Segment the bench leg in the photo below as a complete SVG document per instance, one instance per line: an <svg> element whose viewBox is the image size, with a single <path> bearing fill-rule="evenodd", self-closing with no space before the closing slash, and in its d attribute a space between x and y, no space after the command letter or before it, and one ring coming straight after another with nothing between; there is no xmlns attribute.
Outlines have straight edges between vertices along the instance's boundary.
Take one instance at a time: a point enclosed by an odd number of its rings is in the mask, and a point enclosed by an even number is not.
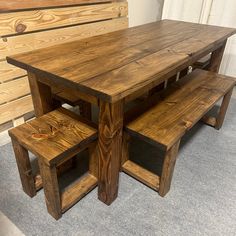
<svg viewBox="0 0 236 236"><path fill-rule="evenodd" d="M16 141L17 140L12 139L12 142L16 160L20 177L23 189L25 193L31 197L35 196L36 194L36 189L34 181L34 177L32 171L32 169L28 153L28 151Z"/></svg>
<svg viewBox="0 0 236 236"><path fill-rule="evenodd" d="M229 104L233 91L233 89L231 89L224 97L221 105L219 113L216 119L215 129L216 128L218 130L222 127L225 117Z"/></svg>
<svg viewBox="0 0 236 236"><path fill-rule="evenodd" d="M163 197L167 194L170 189L171 183L172 178L176 161L178 153L179 148L180 140L175 144L168 150L167 151L164 158L164 162L162 170L162 172L160 180L159 195Z"/></svg>
<svg viewBox="0 0 236 236"><path fill-rule="evenodd" d="M229 104L233 90L232 88L224 97L218 114L217 117L205 116L202 119L203 122L208 125L213 127L218 130L222 127L225 117Z"/></svg>
<svg viewBox="0 0 236 236"><path fill-rule="evenodd" d="M51 214L57 221L62 215L60 199L59 184L58 186L57 173L56 166L49 166L39 159L40 170L42 178L44 191L46 204L49 214Z"/></svg>

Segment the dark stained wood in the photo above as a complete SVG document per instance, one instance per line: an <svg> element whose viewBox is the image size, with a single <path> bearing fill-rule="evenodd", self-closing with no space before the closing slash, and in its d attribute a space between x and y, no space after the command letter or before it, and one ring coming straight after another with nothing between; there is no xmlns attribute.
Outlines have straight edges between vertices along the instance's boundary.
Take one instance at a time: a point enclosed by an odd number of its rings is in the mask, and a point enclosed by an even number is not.
<svg viewBox="0 0 236 236"><path fill-rule="evenodd" d="M126 113L126 122L133 119L126 127L127 132L131 135L141 138L159 147L164 148L165 152L164 163L162 169L162 173L160 177L151 173L128 160L128 141L126 137L123 141L122 167L123 171L159 192L160 196L164 197L170 191L171 182L178 153L180 141L185 132L192 128L194 124L203 118L203 121L213 126L218 129L222 126L224 119L235 83L234 79L214 73L197 69L192 73L186 76L178 82L172 84L165 90L159 94L152 97L147 101L140 105L142 114L137 114L138 109L136 107ZM204 116L217 102L221 97L224 97L219 113L216 119L211 118ZM153 181L158 178L158 185L153 185Z"/></svg>
<svg viewBox="0 0 236 236"><path fill-rule="evenodd" d="M176 144L175 144L168 150L167 151L164 158L164 163L162 168L162 172L160 180L160 184L159 191L160 196L164 197L169 191L170 190L171 182L173 174L176 161L178 153L180 141L179 139Z"/></svg>
<svg viewBox="0 0 236 236"><path fill-rule="evenodd" d="M51 164L60 162L60 160L65 160L65 156L73 156L84 146L97 138L97 130L91 127L89 123L80 117L69 111L63 108L58 109L38 118L24 124L13 129L9 131L10 136L16 139L22 145L37 156L44 158L44 162L50 163Z"/></svg>
<svg viewBox="0 0 236 236"><path fill-rule="evenodd" d="M96 177L92 176L94 175L86 174L85 176L81 177L82 178L67 189L61 193L61 208L63 213L66 211L82 198L89 192L96 187L98 182Z"/></svg>
<svg viewBox="0 0 236 236"><path fill-rule="evenodd" d="M53 98L63 103L67 103L71 105L72 106L77 106L81 100L86 101L97 106L98 106L98 100L97 98L86 93L83 93L77 90L69 89L54 82L49 79L45 79L44 77L43 82L52 88ZM39 81L41 80L39 77Z"/></svg>
<svg viewBox="0 0 236 236"><path fill-rule="evenodd" d="M85 118L89 120L93 119L92 118L92 105L88 102L81 100L77 103L79 104L80 115Z"/></svg>
<svg viewBox="0 0 236 236"><path fill-rule="evenodd" d="M59 92L55 91L53 91L53 98L61 102L62 103L66 103L72 106L76 106L79 105L80 99L78 96L74 96L74 94L72 94L68 91L64 92L64 91Z"/></svg>
<svg viewBox="0 0 236 236"><path fill-rule="evenodd" d="M158 30L163 31L165 27L169 27L176 33L178 32L173 29L173 26L177 27L177 23L167 20L159 22L147 24L144 30L139 27L135 27L123 30L116 31L109 33L80 40L59 45L57 45L47 48L47 52L40 49L35 51L22 54L14 57L19 59L25 62L25 63L30 61L31 65L45 66L47 60L53 60L56 65L57 60L69 63L71 61L63 60L65 54L70 54L70 57L75 57L76 61L73 62L79 64L77 63L88 61L100 56L116 52L119 50L145 42L145 41L153 39L157 33ZM180 27L180 29L186 28L188 25ZM163 33L165 35L170 31ZM132 37L132 40L126 40ZM50 69L54 65L50 66L48 65ZM37 51L38 56L35 55ZM144 35L141 34L143 31ZM40 58L38 57L40 53ZM91 55L88 54L91 53ZM80 55L80 57L77 56Z"/></svg>
<svg viewBox="0 0 236 236"><path fill-rule="evenodd" d="M35 116L38 117L42 116L44 114L49 112L53 110L53 102L52 98L51 89L50 87L42 83L37 80L37 76L35 74L28 72L28 76L30 88L31 89L32 97L34 108Z"/></svg>
<svg viewBox="0 0 236 236"><path fill-rule="evenodd" d="M43 185L45 197L45 200L49 214L50 214L57 220L62 217L62 213L60 205L60 195L58 183L56 166L55 165L51 166L48 166L40 157L39 162L39 163Z"/></svg>
<svg viewBox="0 0 236 236"><path fill-rule="evenodd" d="M40 50L6 58L9 63L37 74L38 80L42 83L52 82L81 93L99 99L100 110L98 151L99 155L99 199L109 205L117 197L118 182L122 144L121 140L123 121L123 103L149 91L180 71L195 63L199 59L221 47L225 40L236 32L235 29L166 20L158 22L123 30L49 48L45 50ZM191 111L191 100L196 105L194 94L199 81L188 85L188 90L181 92L179 99L187 98L179 108ZM184 125L190 128L200 112L194 110L195 119ZM176 104L169 102L164 111L171 108ZM208 94L204 92L199 99L205 99ZM171 141L167 139L164 145L169 144L171 149ZM172 146L178 140L178 136L173 140ZM217 98L212 96L212 101L207 100L209 104ZM214 88L218 96L221 92ZM201 88L203 92L209 88ZM179 100L177 94L175 100ZM205 107L201 103L199 107ZM183 121L179 126L183 127ZM186 117L187 120L193 117ZM195 84L195 89L191 87ZM189 96L187 94L193 91Z"/></svg>
<svg viewBox="0 0 236 236"><path fill-rule="evenodd" d="M217 129L217 130L221 129L222 126L224 121L229 104L233 91L233 87L231 90L227 92L223 98L222 103L219 110L217 117L205 116L204 116L202 120L204 123L209 125ZM236 85L236 82L235 83Z"/></svg>
<svg viewBox="0 0 236 236"><path fill-rule="evenodd" d="M97 142L94 143L89 146L89 174L97 178L98 180L98 155Z"/></svg>
<svg viewBox="0 0 236 236"><path fill-rule="evenodd" d="M36 194L36 188L34 182L34 177L32 172L32 168L30 162L28 151L23 147L13 138L12 137L12 142L16 160L21 181L24 192L31 197L34 197Z"/></svg>
<svg viewBox="0 0 236 236"><path fill-rule="evenodd" d="M215 127L216 123L216 117L213 117L206 115L202 117L204 118L201 119L201 121L210 126Z"/></svg>
<svg viewBox="0 0 236 236"><path fill-rule="evenodd" d="M98 196L100 200L109 205L116 199L118 193L119 175L120 166L121 150L122 141L123 119L123 102L119 102L111 104L101 101L100 104L99 127L99 141L98 145L99 167L99 181Z"/></svg>
<svg viewBox="0 0 236 236"><path fill-rule="evenodd" d="M196 70L180 81L169 88L162 95L162 100L156 103L156 105L133 121L128 124L127 131L133 134L143 138L155 145L162 146L163 148L168 150L170 148L212 108L218 100L224 96L235 85L235 81L229 78L215 74L215 73L198 70Z"/></svg>
<svg viewBox="0 0 236 236"><path fill-rule="evenodd" d="M209 67L211 59L211 55L210 54L206 56L195 63L194 64L193 66L192 64L192 68L194 69L198 68L199 69L206 69L206 71L208 67Z"/></svg>
<svg viewBox="0 0 236 236"><path fill-rule="evenodd" d="M129 149L130 135L126 132L123 133L122 145L122 149L121 164L121 168L125 162L129 160Z"/></svg>
<svg viewBox="0 0 236 236"><path fill-rule="evenodd" d="M0 0L0 12L11 11L15 11L39 8L47 8L63 6L67 6L84 4L89 3L97 3L112 2L108 0L65 0L67 1L61 0L12 0L10 1Z"/></svg>
<svg viewBox="0 0 236 236"><path fill-rule="evenodd" d="M222 126L225 118L226 112L228 108L231 97L233 92L233 87L224 97L222 102L218 116L217 116L215 128L219 130Z"/></svg>
<svg viewBox="0 0 236 236"><path fill-rule="evenodd" d="M122 169L124 172L130 175L141 182L155 190L158 191L159 187L160 179L160 177L145 169L140 166L129 160L123 164Z"/></svg>
<svg viewBox="0 0 236 236"><path fill-rule="evenodd" d="M32 120L9 131L9 135L11 136L21 179L23 188L26 193L32 197L36 195L36 191L43 187L44 189L46 204L49 213L57 220L62 216L62 214L72 206L96 186L98 182L98 166L97 143L95 141L97 137L97 130L93 128L94 124L87 120L63 108L58 109ZM89 169L87 174L60 193L57 176L66 170L73 162L73 156L87 148L89 149ZM39 161L40 173L33 177L28 151L30 151L35 154Z"/></svg>
<svg viewBox="0 0 236 236"><path fill-rule="evenodd" d="M176 72L184 65L185 68L207 54L215 50L230 36L236 32L234 29L171 21L162 21L131 29L123 30L95 37L88 40L78 41L50 48L46 51L42 50L8 58L8 62L23 68L34 71L70 87L87 93L109 102L115 102L131 94L145 86L162 83L168 74ZM59 66L62 62L64 67Z"/></svg>
<svg viewBox="0 0 236 236"><path fill-rule="evenodd" d="M221 46L214 51L213 51L211 56L210 63L207 67L207 70L218 73L220 68L221 63L225 49L227 41L225 41Z"/></svg>

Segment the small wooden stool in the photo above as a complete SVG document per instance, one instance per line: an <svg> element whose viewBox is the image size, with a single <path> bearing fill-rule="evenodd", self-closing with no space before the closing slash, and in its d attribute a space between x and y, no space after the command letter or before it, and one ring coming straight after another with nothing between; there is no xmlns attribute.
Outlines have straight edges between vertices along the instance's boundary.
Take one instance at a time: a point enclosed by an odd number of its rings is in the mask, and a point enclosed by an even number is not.
<svg viewBox="0 0 236 236"><path fill-rule="evenodd" d="M97 161L95 153L97 135L97 131L93 124L73 113L63 108L60 108L56 110L10 130L9 134L11 137L17 163L23 189L30 197L36 196L36 191L43 185L48 212L56 219L60 218L62 214L96 186L97 184ZM60 193L57 177L57 167L60 166L67 161L86 148L89 148L90 153L89 168L89 172L76 183L71 185L68 189ZM28 151L32 152L38 158L41 175L33 176L32 169L28 153Z"/></svg>

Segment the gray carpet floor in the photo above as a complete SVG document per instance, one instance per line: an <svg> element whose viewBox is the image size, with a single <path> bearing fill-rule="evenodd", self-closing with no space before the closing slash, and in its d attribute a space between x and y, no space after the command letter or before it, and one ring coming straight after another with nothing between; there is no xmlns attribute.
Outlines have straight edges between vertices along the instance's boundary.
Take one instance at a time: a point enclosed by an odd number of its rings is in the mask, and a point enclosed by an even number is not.
<svg viewBox="0 0 236 236"><path fill-rule="evenodd" d="M120 176L119 198L109 207L97 200L97 188L93 191L62 216L62 220L56 221L47 213L44 201L43 191L39 192L35 198L31 199L24 194L21 187L12 148L10 144L0 147L0 210L26 235L79 235L86 236L99 235L103 236L160 235L214 235L232 236L236 235L236 100L232 100L225 123L221 131L217 131L212 128L199 123L185 136L181 143L181 147L174 174L171 191L165 198L161 198L157 193L123 173ZM159 172L163 154L156 149L144 143L133 139L131 151L131 155L140 165L145 163L148 169Z"/></svg>

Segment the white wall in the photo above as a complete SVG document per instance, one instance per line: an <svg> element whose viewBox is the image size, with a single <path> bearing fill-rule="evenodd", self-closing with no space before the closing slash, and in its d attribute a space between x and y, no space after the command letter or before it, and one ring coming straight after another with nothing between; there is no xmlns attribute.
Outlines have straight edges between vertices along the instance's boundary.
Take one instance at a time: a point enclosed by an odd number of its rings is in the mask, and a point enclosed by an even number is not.
<svg viewBox="0 0 236 236"><path fill-rule="evenodd" d="M129 6L129 25L130 27L147 23L156 21L161 19L161 14L162 10L163 0L128 0Z"/></svg>
<svg viewBox="0 0 236 236"><path fill-rule="evenodd" d="M214 0L212 6L209 16L208 22L209 24L222 26L236 28L236 1L234 0ZM223 60L220 71L222 73L233 76L236 76L236 35L229 39L227 44Z"/></svg>
<svg viewBox="0 0 236 236"><path fill-rule="evenodd" d="M173 19L207 24L228 27L232 27L236 28L236 0L196 0L192 1L188 0L165 0L163 12L163 19ZM229 75L236 76L236 36L232 36L228 41L223 59L220 70L220 73Z"/></svg>

